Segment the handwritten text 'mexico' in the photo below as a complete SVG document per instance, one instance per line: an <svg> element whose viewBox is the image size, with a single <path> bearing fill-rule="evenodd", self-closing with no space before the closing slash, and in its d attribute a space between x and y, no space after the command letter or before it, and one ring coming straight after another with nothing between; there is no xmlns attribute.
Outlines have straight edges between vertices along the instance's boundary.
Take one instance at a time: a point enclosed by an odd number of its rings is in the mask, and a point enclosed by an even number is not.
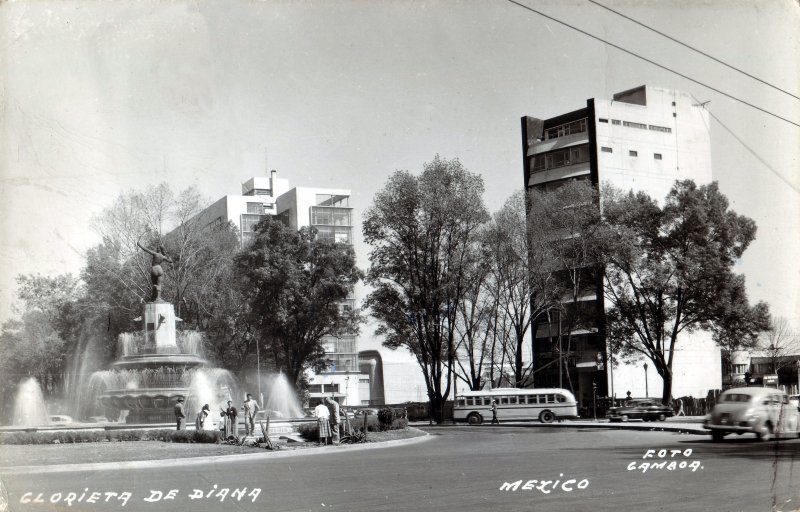
<svg viewBox="0 0 800 512"><path fill-rule="evenodd" d="M62 503L70 507L74 505L83 504L116 503L123 508L132 498L136 499L131 492L89 492L89 488L85 488L82 492L60 492L51 494L47 496L42 493L25 492L20 499L20 504L33 504L48 503L55 504ZM191 493L184 496L191 500L203 499L207 500L216 499L223 503L227 499L236 501L249 500L254 503L261 492L260 488L242 488L219 488L215 484L210 490L193 489ZM163 490L151 490L141 497L142 501L150 503L179 499L183 497L178 489Z"/></svg>

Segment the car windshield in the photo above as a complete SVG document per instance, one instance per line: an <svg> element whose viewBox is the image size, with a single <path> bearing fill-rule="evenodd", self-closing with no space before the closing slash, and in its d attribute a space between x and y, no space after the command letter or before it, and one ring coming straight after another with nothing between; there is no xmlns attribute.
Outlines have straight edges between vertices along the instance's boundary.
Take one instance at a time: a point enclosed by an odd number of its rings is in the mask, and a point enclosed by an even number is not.
<svg viewBox="0 0 800 512"><path fill-rule="evenodd" d="M726 394L722 396L722 402L749 402L751 398L751 395L743 393L729 393L731 394Z"/></svg>

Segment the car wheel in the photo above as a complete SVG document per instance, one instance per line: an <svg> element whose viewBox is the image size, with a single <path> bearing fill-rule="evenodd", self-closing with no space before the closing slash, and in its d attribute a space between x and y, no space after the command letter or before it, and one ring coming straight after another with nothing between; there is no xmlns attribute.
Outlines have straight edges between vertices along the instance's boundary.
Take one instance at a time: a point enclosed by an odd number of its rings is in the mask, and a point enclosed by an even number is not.
<svg viewBox="0 0 800 512"><path fill-rule="evenodd" d="M768 422L762 424L757 434L758 439L764 442L769 441L772 437L773 432L772 431L772 425Z"/></svg>
<svg viewBox="0 0 800 512"><path fill-rule="evenodd" d="M551 423L555 420L555 416L551 411L547 410L546 411L542 411L539 416L539 419L541 423Z"/></svg>
<svg viewBox="0 0 800 512"><path fill-rule="evenodd" d="M660 413L657 418L659 420L657 421L662 421L662 422L666 420L666 415L664 413Z"/></svg>
<svg viewBox="0 0 800 512"><path fill-rule="evenodd" d="M620 421L624 422L628 422L629 418L629 416L625 414L624 414L620 416Z"/></svg>
<svg viewBox="0 0 800 512"><path fill-rule="evenodd" d="M473 412L467 418L469 424L472 425L478 425L482 423L483 419L481 415Z"/></svg>
<svg viewBox="0 0 800 512"><path fill-rule="evenodd" d="M715 430L713 431L712 432L712 441L715 442L721 442L723 441L725 436L725 432Z"/></svg>

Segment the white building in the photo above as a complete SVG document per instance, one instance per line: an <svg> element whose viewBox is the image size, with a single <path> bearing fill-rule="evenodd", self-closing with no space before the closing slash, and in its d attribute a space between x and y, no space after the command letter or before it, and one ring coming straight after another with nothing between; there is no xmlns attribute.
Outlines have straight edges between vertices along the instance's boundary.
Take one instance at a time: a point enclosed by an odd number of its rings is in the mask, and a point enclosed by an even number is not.
<svg viewBox="0 0 800 512"><path fill-rule="evenodd" d="M597 187L607 182L619 189L643 191L658 201L663 200L676 180L691 179L702 185L712 181L710 150L709 115L688 93L647 86L642 86L613 95L613 99L588 99L584 108L548 119L522 117L525 188L551 191L569 180L587 180ZM650 362L649 370L645 370L645 360L610 369L606 363L608 359L606 343L596 327L579 332L573 353L567 356L577 398L592 397L592 385L596 383L598 395L624 397L629 390L633 396L660 396L663 383ZM721 351L713 342L709 333L681 334L673 365L673 396L705 396L708 390L721 388ZM545 322L537 330L535 367L540 369L535 380L537 388L558 385L558 365L551 364L556 356L548 343L549 327ZM587 299L596 303L598 315L603 315L603 296L598 293Z"/></svg>
<svg viewBox="0 0 800 512"><path fill-rule="evenodd" d="M288 180L277 177L277 172L273 170L269 176L254 177L243 183L241 195L226 195L215 202L195 217L196 221L211 226L232 222L239 231L240 242L243 246L254 238L256 225L267 215L275 215L293 230L310 225L317 229L317 236L343 243L352 243L353 209L349 203L350 191L345 189L302 187L290 188ZM344 405L352 406L372 403L383 396L383 390L374 388L379 383L373 383L368 372L362 372L359 359L358 340L356 334L344 334L338 337L328 336L323 342L330 367L326 372L309 375L309 391L312 404L323 396L334 396ZM341 308L354 308L356 297L352 294L342 303Z"/></svg>

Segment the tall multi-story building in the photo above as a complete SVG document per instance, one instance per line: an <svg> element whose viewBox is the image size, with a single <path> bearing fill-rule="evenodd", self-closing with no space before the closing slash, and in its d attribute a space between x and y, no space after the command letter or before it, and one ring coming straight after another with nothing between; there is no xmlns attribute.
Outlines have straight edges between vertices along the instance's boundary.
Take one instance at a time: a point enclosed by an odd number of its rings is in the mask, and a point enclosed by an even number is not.
<svg viewBox="0 0 800 512"><path fill-rule="evenodd" d="M277 177L277 172L273 170L269 176L256 176L243 183L241 195L227 195L216 201L195 217L196 221L211 226L232 222L237 228L242 247L254 239L256 225L269 214L275 216L291 229L299 229L307 226L316 228L318 237L341 243L352 244L353 209L350 205L350 191L345 189L302 187L290 188L288 180ZM355 333L344 333L337 337L328 336L322 341L330 367L324 372L310 376L309 389L311 402L319 401L324 396L335 396L343 405L355 405L368 404L382 398L383 391L375 387L382 383L373 380L378 373L370 370L371 354L366 355L366 361L360 362L357 337ZM355 306L355 296L352 290L350 296L341 303L341 308L352 310Z"/></svg>
<svg viewBox="0 0 800 512"><path fill-rule="evenodd" d="M676 180L691 179L700 185L711 182L709 114L690 94L649 86L641 86L612 95L613 99L588 99L584 108L546 119L526 116L522 118L522 133L525 188L551 192L571 180L585 180L597 187L607 182L619 189L645 192L662 202ZM556 314L538 324L534 344L535 386L552 386L567 382L563 375L559 377L558 358L565 357L569 377L578 398L591 397L596 384L598 396L625 396L629 390L633 396L659 395L662 384L660 376L652 369L648 377L646 361L610 367L603 325L605 308L601 283L597 276L595 285L582 299L589 310L594 310L594 320L573 333L573 346L569 355L551 345L559 326L553 324ZM674 357L674 396L705 396L707 390L721 387L720 352L708 333L699 332L683 335Z"/></svg>

